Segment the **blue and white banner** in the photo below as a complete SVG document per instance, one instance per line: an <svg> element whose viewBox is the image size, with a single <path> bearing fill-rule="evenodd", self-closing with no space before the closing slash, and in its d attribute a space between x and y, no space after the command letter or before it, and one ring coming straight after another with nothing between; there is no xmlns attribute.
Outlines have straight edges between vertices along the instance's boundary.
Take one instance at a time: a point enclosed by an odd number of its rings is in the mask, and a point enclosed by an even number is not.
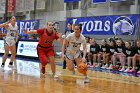
<svg viewBox="0 0 140 93"><path fill-rule="evenodd" d="M39 57L37 56L37 52L36 48L38 44L38 42L22 41L19 41L17 49L17 55L27 56L32 57Z"/></svg>
<svg viewBox="0 0 140 93"><path fill-rule="evenodd" d="M110 16L101 16L87 17L71 18L67 18L66 22L66 26L68 23L77 24L83 24L82 31L83 34L87 34L100 35L135 35L136 31L135 32L136 26L136 24L139 17L140 19L140 15L138 14L134 15L128 15L122 16L124 15L120 16L119 15L113 16L114 15Z"/></svg>
<svg viewBox="0 0 140 93"><path fill-rule="evenodd" d="M95 4L106 3L108 1L106 0L92 0L92 3Z"/></svg>
<svg viewBox="0 0 140 93"><path fill-rule="evenodd" d="M81 0L64 0L65 3L72 2L77 2Z"/></svg>
<svg viewBox="0 0 140 93"><path fill-rule="evenodd" d="M4 40L0 40L0 53L5 53L4 44Z"/></svg>
<svg viewBox="0 0 140 93"><path fill-rule="evenodd" d="M38 29L39 27L39 20L26 20L24 21L17 21L16 24L17 24L20 37L24 36L25 34L23 32L23 28L28 29L26 30L34 29ZM1 29L4 34L6 32L4 28L1 28L0 31ZM27 35L26 34L26 36L27 36Z"/></svg>
<svg viewBox="0 0 140 93"><path fill-rule="evenodd" d="M109 2L117 2L126 1L128 0L112 0Z"/></svg>

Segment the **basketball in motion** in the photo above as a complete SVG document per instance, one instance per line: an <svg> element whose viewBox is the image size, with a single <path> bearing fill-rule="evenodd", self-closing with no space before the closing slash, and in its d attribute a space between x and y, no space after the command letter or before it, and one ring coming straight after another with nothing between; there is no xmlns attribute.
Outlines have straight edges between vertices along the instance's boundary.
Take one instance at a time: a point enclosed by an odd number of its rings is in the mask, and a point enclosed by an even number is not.
<svg viewBox="0 0 140 93"><path fill-rule="evenodd" d="M85 63L81 63L77 66L79 67L77 68L79 73L85 74L87 70L87 65Z"/></svg>

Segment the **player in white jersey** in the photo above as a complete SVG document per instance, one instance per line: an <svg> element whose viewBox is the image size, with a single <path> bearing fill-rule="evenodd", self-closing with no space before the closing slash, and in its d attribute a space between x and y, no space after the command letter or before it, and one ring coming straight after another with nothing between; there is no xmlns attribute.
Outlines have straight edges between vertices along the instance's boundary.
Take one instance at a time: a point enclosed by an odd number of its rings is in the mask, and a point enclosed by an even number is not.
<svg viewBox="0 0 140 93"><path fill-rule="evenodd" d="M80 63L85 62L86 50L87 52L86 45L86 41L85 37L81 34L82 27L81 25L77 25L76 27L75 25L74 32L68 35L65 39L63 43L62 50L62 59L65 60L66 60L68 67L68 68L70 71L74 71L74 60L76 61L77 67ZM89 82L89 79L86 72L84 75L85 77L85 81L83 82L87 82L85 83ZM81 53L80 48L82 44L83 46L83 56L82 58ZM66 52L65 54L63 53Z"/></svg>
<svg viewBox="0 0 140 93"><path fill-rule="evenodd" d="M9 49L11 53L10 63L9 61L9 67L13 67L13 63L15 59L16 53L16 45L15 45L18 39L18 26L16 24L16 20L15 16L12 16L9 22L4 23L0 25L0 28L5 28L7 32L6 31L6 36L4 38L4 46L5 52L2 58L2 63L1 67L4 67L5 63L6 60L9 53Z"/></svg>

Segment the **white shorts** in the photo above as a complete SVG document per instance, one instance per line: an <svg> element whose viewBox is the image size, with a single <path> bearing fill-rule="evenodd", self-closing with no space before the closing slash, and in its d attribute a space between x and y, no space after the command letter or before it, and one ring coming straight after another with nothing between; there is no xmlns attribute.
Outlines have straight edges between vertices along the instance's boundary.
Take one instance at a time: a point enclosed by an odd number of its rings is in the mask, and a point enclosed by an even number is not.
<svg viewBox="0 0 140 93"><path fill-rule="evenodd" d="M14 43L16 43L14 38L6 37L4 40L4 44L9 45L7 46L12 46L16 44Z"/></svg>
<svg viewBox="0 0 140 93"><path fill-rule="evenodd" d="M74 54L71 54L67 52L65 53L65 57L70 60L74 60L76 58L81 58L82 57L81 52L82 51L79 51Z"/></svg>

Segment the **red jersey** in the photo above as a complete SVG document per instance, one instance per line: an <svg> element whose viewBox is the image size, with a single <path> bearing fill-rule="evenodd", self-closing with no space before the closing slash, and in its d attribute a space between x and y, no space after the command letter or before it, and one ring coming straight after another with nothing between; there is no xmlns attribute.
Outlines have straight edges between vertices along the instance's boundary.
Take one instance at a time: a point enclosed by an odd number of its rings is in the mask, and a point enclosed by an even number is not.
<svg viewBox="0 0 140 93"><path fill-rule="evenodd" d="M37 32L40 36L39 43L38 44L44 47L51 47L53 43L54 40L56 39L56 40L60 37L58 37L56 32L52 31L54 32L50 33L46 30L48 29L38 29Z"/></svg>

